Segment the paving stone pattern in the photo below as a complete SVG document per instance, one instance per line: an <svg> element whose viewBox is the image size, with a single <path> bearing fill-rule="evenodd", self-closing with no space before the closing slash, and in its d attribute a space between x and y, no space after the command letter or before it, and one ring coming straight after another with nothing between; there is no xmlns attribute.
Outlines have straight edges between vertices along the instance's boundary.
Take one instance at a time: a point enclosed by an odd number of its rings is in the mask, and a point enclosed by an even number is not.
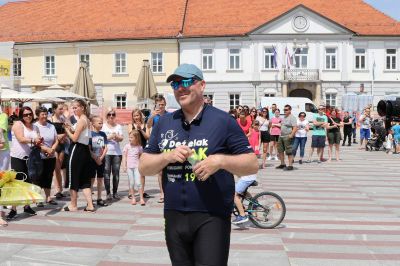
<svg viewBox="0 0 400 266"><path fill-rule="evenodd" d="M252 188L253 193L265 190L275 192L283 197L287 205L287 215L281 228L269 230L258 229L251 226L244 229L233 227L229 265L317 265L358 265L400 265L400 223L399 214L400 186L399 155L386 155L382 152L367 152L358 150L358 147L344 147L342 154L343 161L328 163L295 164L296 170L291 172L273 169L277 161L269 161L270 166L259 172L260 187ZM149 199L146 206L132 206L127 198L127 176L122 174L120 188L123 198L110 206L99 209L93 214L83 212L85 204L81 194L79 204L81 210L75 213L61 212L61 208L67 201L55 207L35 208L39 214L34 217L27 217L22 214L7 227L0 228L0 265L171 265L165 243L163 229L162 204L157 203L158 193L156 177L147 177L146 190L155 197Z"/></svg>

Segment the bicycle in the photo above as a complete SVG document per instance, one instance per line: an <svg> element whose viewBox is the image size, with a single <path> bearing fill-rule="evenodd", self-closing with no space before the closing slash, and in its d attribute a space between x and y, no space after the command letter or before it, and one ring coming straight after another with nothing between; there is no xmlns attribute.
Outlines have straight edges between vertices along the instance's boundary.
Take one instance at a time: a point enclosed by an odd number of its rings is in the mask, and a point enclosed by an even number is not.
<svg viewBox="0 0 400 266"><path fill-rule="evenodd" d="M261 192L253 196L247 191L250 187L254 186L258 186L258 182L254 181L244 192L241 196L243 206L251 222L256 226L260 228L266 229L270 229L274 228L280 224L283 220L286 214L286 206L282 198L277 194L273 192ZM232 213L236 216L240 215L235 205L235 207Z"/></svg>

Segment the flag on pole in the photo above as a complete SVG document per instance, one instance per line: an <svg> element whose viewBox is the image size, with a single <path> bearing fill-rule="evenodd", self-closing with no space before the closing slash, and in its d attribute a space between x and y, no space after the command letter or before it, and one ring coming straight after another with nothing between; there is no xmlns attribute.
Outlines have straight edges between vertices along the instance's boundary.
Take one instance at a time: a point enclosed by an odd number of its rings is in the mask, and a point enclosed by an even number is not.
<svg viewBox="0 0 400 266"><path fill-rule="evenodd" d="M374 82L375 78L375 72L376 66L375 57L373 61L372 72L372 79Z"/></svg>
<svg viewBox="0 0 400 266"><path fill-rule="evenodd" d="M295 48L291 56L291 61L293 66L297 65L296 64L296 61L295 54L298 48Z"/></svg>
<svg viewBox="0 0 400 266"><path fill-rule="evenodd" d="M286 45L285 52L285 58L286 68L289 69L290 69L290 68L292 65L292 61L290 53L288 48Z"/></svg>
<svg viewBox="0 0 400 266"><path fill-rule="evenodd" d="M278 67L277 60L277 54L276 47L274 46L272 46L273 50L273 62L274 68L277 68Z"/></svg>

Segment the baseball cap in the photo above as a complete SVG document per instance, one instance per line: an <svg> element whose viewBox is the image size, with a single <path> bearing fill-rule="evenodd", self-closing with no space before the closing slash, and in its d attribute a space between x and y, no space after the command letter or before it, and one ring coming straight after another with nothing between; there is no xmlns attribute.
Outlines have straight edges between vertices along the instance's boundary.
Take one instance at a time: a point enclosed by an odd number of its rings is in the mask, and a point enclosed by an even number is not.
<svg viewBox="0 0 400 266"><path fill-rule="evenodd" d="M200 78L198 79L203 80L203 74L201 70L196 66L192 64L182 64L177 68L175 69L174 73L169 76L166 81L167 82L169 82L173 81L176 77L181 77L187 79L195 77Z"/></svg>

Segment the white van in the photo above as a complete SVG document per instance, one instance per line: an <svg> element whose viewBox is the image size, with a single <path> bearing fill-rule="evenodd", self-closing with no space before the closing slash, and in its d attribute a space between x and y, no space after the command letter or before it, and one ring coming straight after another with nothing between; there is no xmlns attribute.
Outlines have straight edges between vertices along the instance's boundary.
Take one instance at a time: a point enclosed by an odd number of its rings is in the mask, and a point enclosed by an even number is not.
<svg viewBox="0 0 400 266"><path fill-rule="evenodd" d="M310 121L312 121L314 112L315 113L319 113L316 107L312 101L308 98L298 97L262 97L261 100L261 107L266 107L271 108L272 104L276 104L278 109L280 109L282 117L284 114L283 110L285 105L289 104L292 108L292 113L296 118L300 112L305 112L306 114L306 119Z"/></svg>

